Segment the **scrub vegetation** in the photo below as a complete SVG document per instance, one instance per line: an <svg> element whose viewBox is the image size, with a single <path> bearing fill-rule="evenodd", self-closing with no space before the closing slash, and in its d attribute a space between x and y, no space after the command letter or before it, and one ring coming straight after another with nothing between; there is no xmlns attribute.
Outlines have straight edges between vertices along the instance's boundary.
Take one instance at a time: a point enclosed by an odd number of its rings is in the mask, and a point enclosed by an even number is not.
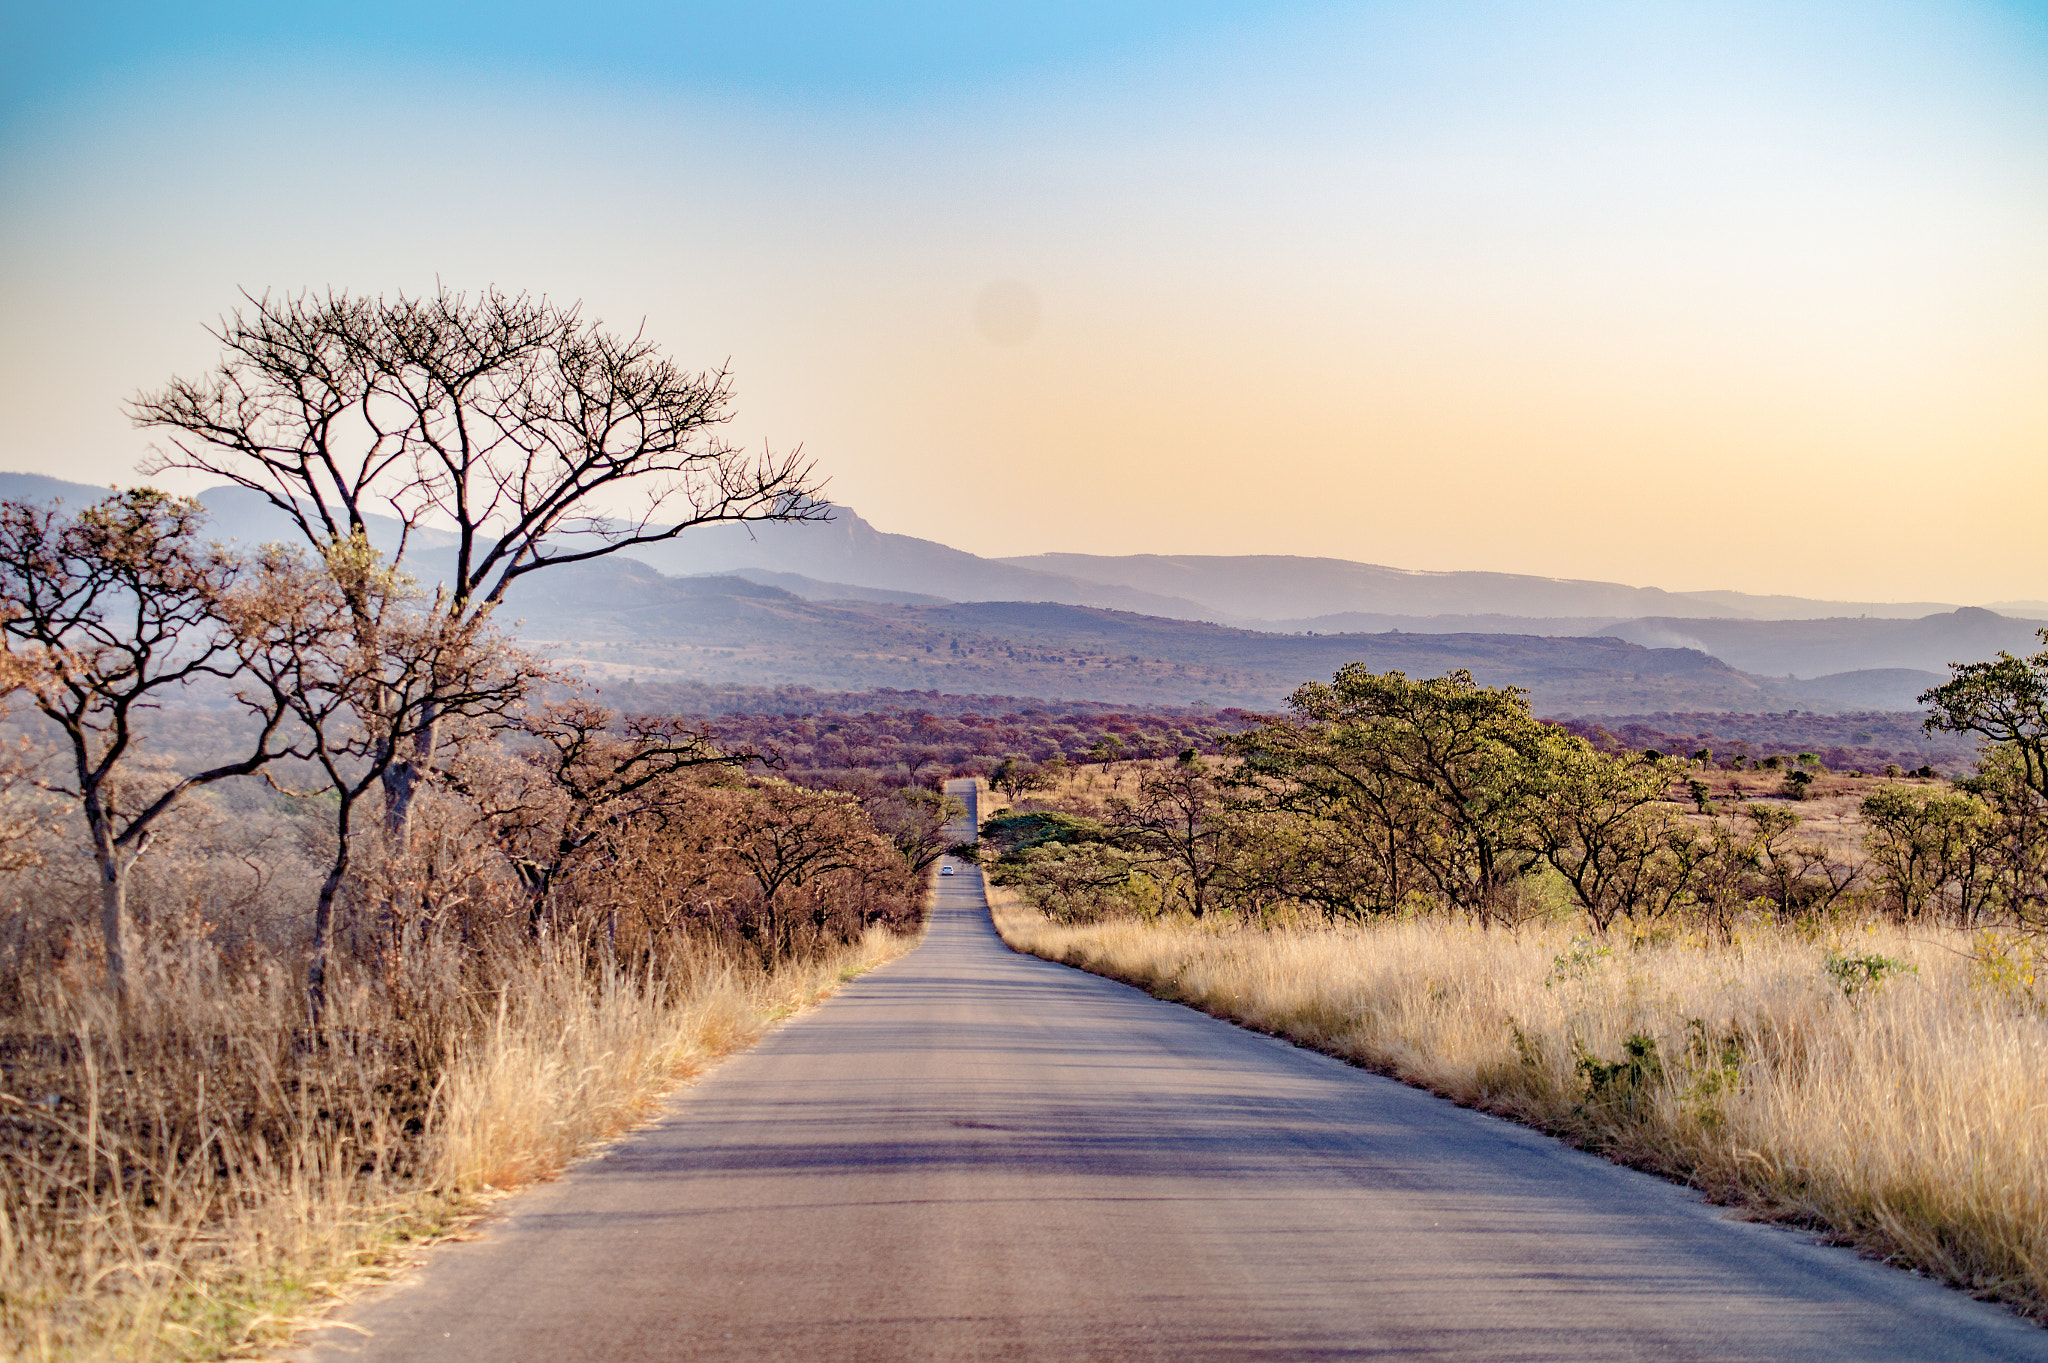
<svg viewBox="0 0 2048 1363"><path fill-rule="evenodd" d="M854 792L794 784L706 724L607 708L498 634L492 615L509 582L713 521L811 519L822 513L805 463L724 445L725 376L682 374L638 338L616 336L544 301L442 294L428 299L262 298L221 325L221 368L137 400L136 419L170 435L161 464L212 472L269 501L302 538L245 551L209 543L198 505L143 488L80 508L0 503L0 1025L0 1347L26 1359L220 1357L281 1340L322 1298L467 1218L491 1192L550 1175L592 1142L637 1122L675 1082L910 942L948 808L942 796L875 780ZM643 497L639 521L596 515L624 494Z"/></svg>
<svg viewBox="0 0 2048 1363"><path fill-rule="evenodd" d="M1298 692L1289 715L1226 741L1229 754L1070 774L985 819L980 852L994 882L998 924L1012 945L1292 1039L1698 1187L1714 1199L1796 1225L2048 1318L2048 1156L2037 1135L2048 1034L2043 738L2048 654L1964 666L1927 696L1932 726L1985 739L1975 774L1963 779L1827 773L1816 758L1734 767L1711 756L1610 752L1530 720L1518 697L1455 676L1423 682L1353 670Z"/></svg>

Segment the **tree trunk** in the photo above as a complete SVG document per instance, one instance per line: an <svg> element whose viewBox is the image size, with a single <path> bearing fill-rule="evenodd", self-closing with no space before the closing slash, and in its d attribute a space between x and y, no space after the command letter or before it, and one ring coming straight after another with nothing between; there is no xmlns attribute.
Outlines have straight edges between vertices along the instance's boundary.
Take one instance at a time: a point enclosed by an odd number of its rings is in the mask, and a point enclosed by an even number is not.
<svg viewBox="0 0 2048 1363"><path fill-rule="evenodd" d="M128 1001L128 928L126 906L126 870L99 783L86 781L84 807L92 851L100 881L101 925L109 990L123 1011Z"/></svg>
<svg viewBox="0 0 2048 1363"><path fill-rule="evenodd" d="M337 848L328 873L323 881L317 902L313 935L307 971L307 997L310 1025L317 1034L326 1002L326 984L333 932L334 907L350 866L352 800L344 792L336 821Z"/></svg>
<svg viewBox="0 0 2048 1363"><path fill-rule="evenodd" d="M125 1006L128 996L127 959L127 918L125 902L126 879L119 852L103 819L93 819L92 824L93 848L100 879L101 921L109 985L118 1002Z"/></svg>
<svg viewBox="0 0 2048 1363"><path fill-rule="evenodd" d="M326 1000L326 983L332 933L333 908L346 870L344 857L332 868L323 882L317 903L312 944L307 973L307 996L310 1024L316 1032L319 1027Z"/></svg>
<svg viewBox="0 0 2048 1363"><path fill-rule="evenodd" d="M381 777L385 801L385 825L387 833L391 835L394 850L401 850L407 845L407 832L411 811L423 779L424 763L415 757L394 761Z"/></svg>
<svg viewBox="0 0 2048 1363"><path fill-rule="evenodd" d="M421 726L411 736L409 754L397 755L380 777L385 799L385 827L396 851L403 852L409 845L407 834L413 805L432 767L438 745L439 720L438 709L430 703Z"/></svg>

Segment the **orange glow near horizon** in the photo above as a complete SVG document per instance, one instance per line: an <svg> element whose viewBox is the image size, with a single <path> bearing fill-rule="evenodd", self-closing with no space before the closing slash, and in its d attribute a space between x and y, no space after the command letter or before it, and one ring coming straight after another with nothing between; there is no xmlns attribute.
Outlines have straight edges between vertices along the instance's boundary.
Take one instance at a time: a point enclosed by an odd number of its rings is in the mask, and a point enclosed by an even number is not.
<svg viewBox="0 0 2048 1363"><path fill-rule="evenodd" d="M125 86L5 127L0 147L0 465L98 482L126 477L145 442L119 418L120 399L212 359L203 328L244 287L402 289L498 284L586 300L588 312L647 330L686 365L732 363L741 402L736 437L808 448L843 501L879 526L984 553L1276 553L1857 600L2048 600L2039 518L2048 483L2048 38L1998 5L1886 0L1874 7L1606 10L1588 0L1534 14L1499 3L1434 17L1381 5L1258 16L1049 68L863 103L727 98L568 74L537 84L394 69L334 77L284 64L238 86L168 64ZM352 127L359 148L334 165L297 160L298 133L268 120L285 90L310 123ZM192 147L221 147L224 183L192 174Z"/></svg>

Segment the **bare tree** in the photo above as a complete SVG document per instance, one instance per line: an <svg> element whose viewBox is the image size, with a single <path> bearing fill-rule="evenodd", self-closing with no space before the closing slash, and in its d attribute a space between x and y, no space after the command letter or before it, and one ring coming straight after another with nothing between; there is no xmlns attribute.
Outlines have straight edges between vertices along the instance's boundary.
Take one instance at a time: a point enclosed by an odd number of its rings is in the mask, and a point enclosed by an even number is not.
<svg viewBox="0 0 2048 1363"><path fill-rule="evenodd" d="M110 985L125 998L128 956L127 876L167 813L197 787L256 772L282 754L278 731L287 711L267 695L247 702L259 723L244 756L128 794L121 785L137 749L140 716L198 679L232 677L240 665L221 605L238 572L233 561L195 540L201 512L196 503L143 489L113 496L73 517L55 509L14 502L0 503L0 631L9 657L8 680L32 696L37 709L55 725L69 749L71 780L57 789L78 802L84 816L100 883L101 925Z"/></svg>
<svg viewBox="0 0 2048 1363"><path fill-rule="evenodd" d="M542 673L536 662L509 648L480 615L454 616L443 597L424 610L407 580L380 562L358 535L330 549L324 564L311 564L299 550L271 545L245 583L225 599L246 674L244 702L291 716L297 755L312 763L333 803L336 841L317 901L307 980L309 1009L317 1026L323 1004L336 902L352 866L355 811L419 734L451 719L501 715L519 703Z"/></svg>
<svg viewBox="0 0 2048 1363"><path fill-rule="evenodd" d="M705 523L829 519L812 466L799 452L750 454L720 437L733 397L728 373L681 371L641 334L619 335L583 318L579 308L489 289L474 299L444 289L429 297L253 296L213 332L227 352L213 372L138 396L130 406L136 423L170 433L148 468L204 471L262 494L321 554L371 531L373 516L391 516L402 528L390 562L402 568L419 532L430 529L452 536L452 559L437 612L456 633L469 628L529 572L668 540ZM439 733L430 696L427 717L382 774L388 827L402 832L420 783L434 764ZM361 597L348 603L360 618L371 603Z"/></svg>
<svg viewBox="0 0 2048 1363"><path fill-rule="evenodd" d="M894 854L863 817L857 799L837 792L810 791L778 781L763 781L746 816L730 835L729 853L755 880L765 912L766 956L771 960L792 950L792 925L785 910L786 892L802 889L808 882L838 872L866 870L878 861L894 861ZM814 909L814 927L823 931L822 905Z"/></svg>
<svg viewBox="0 0 2048 1363"><path fill-rule="evenodd" d="M947 826L965 814L965 803L938 790L901 784L871 770L853 769L828 773L814 773L796 778L803 784L816 788L841 792L856 798L874 829L892 843L911 875L920 875L944 855L949 845Z"/></svg>
<svg viewBox="0 0 2048 1363"><path fill-rule="evenodd" d="M1193 749L1188 749L1172 765L1149 770L1140 777L1137 802L1124 814L1140 845L1155 853L1159 862L1171 867L1176 879L1185 877L1189 910L1199 920L1211 906L1215 882L1229 870L1236 842L1235 830L1227 818L1223 784Z"/></svg>
<svg viewBox="0 0 2048 1363"><path fill-rule="evenodd" d="M753 751L727 751L716 744L708 728L671 717L639 716L622 719L612 710L579 697L538 707L513 719L509 730L533 740L516 760L514 773L489 780L457 763L453 780L478 807L528 895L528 930L539 936L550 922L554 889L569 866L627 823L638 820L660 823L682 813L693 791L672 779L687 771L712 766L742 767L761 758ZM478 759L503 758L493 750L484 750Z"/></svg>

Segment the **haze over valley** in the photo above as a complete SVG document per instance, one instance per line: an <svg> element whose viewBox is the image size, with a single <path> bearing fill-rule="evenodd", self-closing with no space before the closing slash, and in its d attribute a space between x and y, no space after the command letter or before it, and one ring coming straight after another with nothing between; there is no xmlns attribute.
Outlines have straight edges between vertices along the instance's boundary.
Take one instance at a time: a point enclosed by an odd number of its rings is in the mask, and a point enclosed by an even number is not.
<svg viewBox="0 0 2048 1363"><path fill-rule="evenodd" d="M1466 667L1484 684L1522 686L1545 715L1631 715L1655 712L1908 710L1950 662L2030 648L2043 621L1943 603L1830 602L1726 592L1685 592L1494 573L1422 573L1329 559L1051 555L997 562L918 537L880 532L848 507L833 507L829 522L700 527L674 540L536 577L515 589L502 611L528 637L606 677L638 676L838 690L898 689L1155 704L1276 708L1296 686L1354 659L1420 676ZM221 486L201 494L212 533L250 546L291 536L285 518L248 490ZM0 495L88 504L100 490L43 476L0 474ZM445 539L430 523L413 532L413 571L431 575ZM1615 614L1648 605L1702 612L1697 616ZM394 521L372 526L385 545L396 545Z"/></svg>

